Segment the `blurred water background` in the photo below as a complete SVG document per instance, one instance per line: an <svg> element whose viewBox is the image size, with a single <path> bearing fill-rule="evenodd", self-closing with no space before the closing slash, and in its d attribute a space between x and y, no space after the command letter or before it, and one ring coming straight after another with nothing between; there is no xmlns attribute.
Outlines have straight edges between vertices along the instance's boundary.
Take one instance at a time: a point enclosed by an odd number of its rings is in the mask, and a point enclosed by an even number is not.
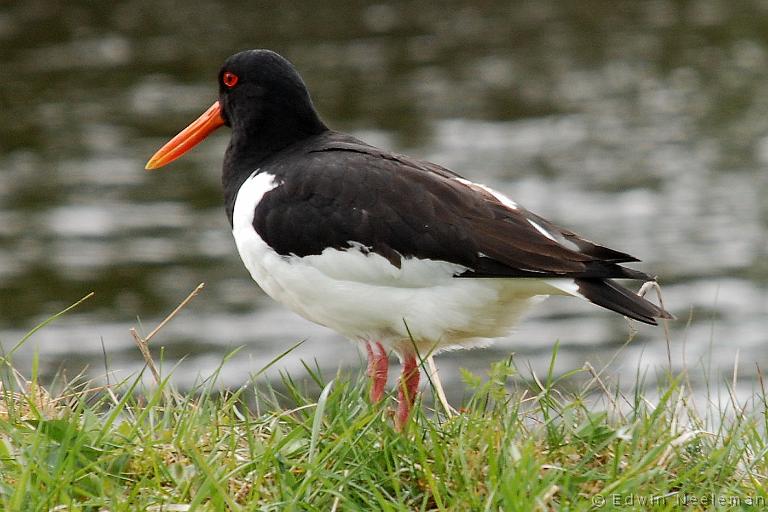
<svg viewBox="0 0 768 512"><path fill-rule="evenodd" d="M44 378L64 368L70 375L86 367L90 376L103 375L106 367L125 376L143 367L129 332L131 325L152 329L200 281L208 286L152 343L167 369L184 357L173 378L182 388L214 370L228 351L242 347L222 376L223 384L237 386L296 341L308 340L276 366L300 378L302 358L332 374L339 367L358 368L362 356L345 340L290 313L268 299L250 279L239 260L222 208L218 174L228 135L224 129L171 167L151 174L142 169L152 152L215 101L217 68L230 53L249 48L271 48L285 55L299 67L327 124L381 146L425 158L504 191L530 209L595 240L644 259L639 268L660 275L666 303L679 319L671 325L672 366L706 367L715 382L728 378L738 359L743 390L750 391L758 366L768 367L768 49L768 1L750 0L391 2L193 2L170 0L109 2L28 0L0 5L0 342L7 353L32 326L93 290L95 297L39 332L14 355L14 365L27 370L37 350ZM589 362L598 367L614 358L611 375L633 383L638 368L652 377L668 366L663 329L644 326L622 351L631 329L622 317L574 300L552 299L538 306L509 338L488 350L441 355L442 378L459 394L458 367L479 371L514 352L519 362L545 373L555 340L560 340L559 373Z"/></svg>

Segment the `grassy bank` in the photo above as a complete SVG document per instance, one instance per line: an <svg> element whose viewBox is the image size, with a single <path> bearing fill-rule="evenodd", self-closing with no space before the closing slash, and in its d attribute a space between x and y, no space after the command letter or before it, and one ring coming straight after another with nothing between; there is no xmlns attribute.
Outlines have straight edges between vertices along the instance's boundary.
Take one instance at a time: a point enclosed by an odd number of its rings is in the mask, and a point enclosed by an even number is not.
<svg viewBox="0 0 768 512"><path fill-rule="evenodd" d="M376 407L367 403L367 381L362 377L327 379L308 367L306 376L320 395L286 377L279 389L253 384L228 392L218 391L215 374L191 392L180 394L160 375L160 385L146 388L140 375L107 388L76 380L49 392L32 375L23 377L4 359L0 405L0 509L5 510L181 511L186 510L669 510L763 510L767 508L766 397L760 392L747 403L727 402L715 408L700 403L695 408L684 376L670 376L647 400L640 386L629 396L614 390L589 366L561 377L550 375L510 384L518 371L512 360L496 363L485 376L464 375L472 394L455 417L427 407L417 408L414 419L403 435L394 431L391 420L392 396Z"/></svg>

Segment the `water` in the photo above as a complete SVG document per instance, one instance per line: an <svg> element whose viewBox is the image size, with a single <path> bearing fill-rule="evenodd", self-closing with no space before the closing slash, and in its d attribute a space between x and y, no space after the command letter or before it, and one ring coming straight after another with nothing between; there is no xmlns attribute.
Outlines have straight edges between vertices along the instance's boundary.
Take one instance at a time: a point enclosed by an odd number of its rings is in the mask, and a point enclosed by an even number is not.
<svg viewBox="0 0 768 512"><path fill-rule="evenodd" d="M164 348L165 368L186 357L173 378L183 387L216 368L229 350L243 346L226 368L224 383L237 386L297 340L309 340L277 366L299 375L302 359L316 362L327 371L360 365L360 355L335 334L300 319L271 302L251 281L238 259L221 204L219 171L228 133L217 134L169 169L147 174L142 166L154 150L214 102L218 67L226 56L244 48L267 47L283 53L299 67L326 122L372 143L434 161L505 192L530 209L595 240L644 259L639 268L660 275L667 306L680 318L672 326L672 366L705 366L714 374L731 372L737 356L747 388L758 364L768 366L768 189L768 4L757 1L556 2L548 1L466 3L447 9L436 4L281 2L279 7L247 2L196 5L166 0L147 2L132 0L118 6L75 0L63 6L43 1L18 2L0 9L0 101L0 341L7 352L32 326L93 290L95 297L35 335L15 356L15 365L27 369L36 349L45 377L63 368L71 374L86 366L95 377L109 369L125 376L143 364L127 330L140 324L148 331L201 281L208 287L152 343ZM552 299L537 307L509 338L490 349L442 356L443 378L454 382L460 366L479 371L511 352L540 373L546 371L554 340L561 342L557 371L610 362L631 332L622 318L574 300ZM632 381L638 367L653 374L668 363L663 330L643 326L612 366L613 375Z"/></svg>

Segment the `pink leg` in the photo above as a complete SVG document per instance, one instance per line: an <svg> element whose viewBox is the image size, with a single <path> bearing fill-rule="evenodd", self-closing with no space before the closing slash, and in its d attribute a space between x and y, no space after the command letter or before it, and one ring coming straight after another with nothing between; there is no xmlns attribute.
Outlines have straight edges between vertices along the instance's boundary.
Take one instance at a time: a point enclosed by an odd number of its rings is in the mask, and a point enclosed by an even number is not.
<svg viewBox="0 0 768 512"><path fill-rule="evenodd" d="M368 367L367 371L368 375L371 379L371 383L370 398L372 403L378 403L382 398L387 380L389 363L387 353L381 342L375 342L375 349L371 347L371 343L366 343L366 349L368 357Z"/></svg>
<svg viewBox="0 0 768 512"><path fill-rule="evenodd" d="M398 431L401 431L407 423L417 393L420 376L417 360L415 354L408 354L404 357L398 396L399 403L395 421L395 426Z"/></svg>

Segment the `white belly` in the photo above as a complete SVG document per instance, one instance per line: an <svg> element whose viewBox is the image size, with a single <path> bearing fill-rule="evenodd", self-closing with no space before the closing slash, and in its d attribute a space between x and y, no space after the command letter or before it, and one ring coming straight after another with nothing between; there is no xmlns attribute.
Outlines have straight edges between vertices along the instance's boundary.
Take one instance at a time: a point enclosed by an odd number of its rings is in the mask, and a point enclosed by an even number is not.
<svg viewBox="0 0 768 512"><path fill-rule="evenodd" d="M556 283L534 279L503 279L455 278L466 268L442 261L404 258L399 269L379 254L365 252L361 247L339 250L330 248L317 255L301 257L280 255L270 248L252 227L254 210L264 194L279 185L270 174L257 174L246 181L238 193L233 215L233 234L243 262L256 282L271 297L307 319L330 328L349 338L359 340L378 340L392 347L412 337L423 350L465 347L507 334L522 312L539 297L554 293L562 293Z"/></svg>

